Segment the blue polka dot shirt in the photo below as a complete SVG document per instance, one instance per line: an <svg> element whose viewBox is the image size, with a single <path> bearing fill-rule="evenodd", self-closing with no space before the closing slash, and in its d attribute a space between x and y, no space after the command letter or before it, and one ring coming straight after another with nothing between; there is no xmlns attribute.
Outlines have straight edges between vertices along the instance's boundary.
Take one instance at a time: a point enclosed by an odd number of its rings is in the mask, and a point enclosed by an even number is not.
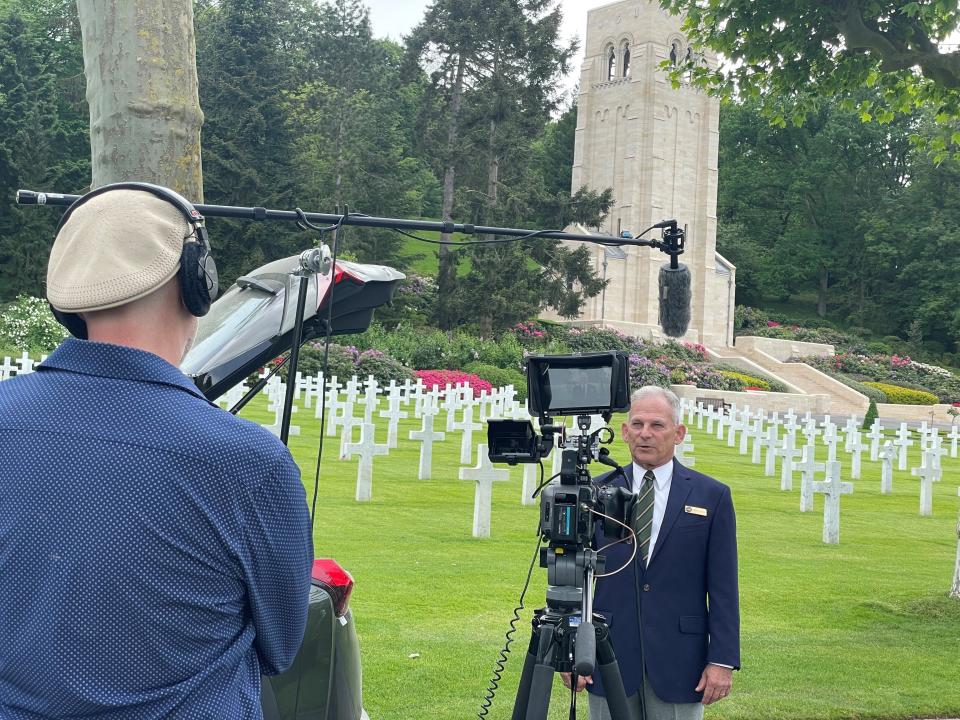
<svg viewBox="0 0 960 720"><path fill-rule="evenodd" d="M167 718L260 719L260 675L281 672L293 661L302 640L306 620L312 547L305 494L297 467L285 447L263 428L235 417L207 401L184 374L157 356L132 348L68 339L34 372L0 383L0 719L81 718L140 720Z"/></svg>

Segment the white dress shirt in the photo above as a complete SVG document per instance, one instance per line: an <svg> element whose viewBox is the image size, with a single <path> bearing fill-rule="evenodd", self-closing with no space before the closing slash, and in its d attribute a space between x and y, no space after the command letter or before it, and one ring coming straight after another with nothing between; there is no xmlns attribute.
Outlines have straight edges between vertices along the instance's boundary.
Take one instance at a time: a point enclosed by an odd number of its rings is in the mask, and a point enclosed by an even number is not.
<svg viewBox="0 0 960 720"><path fill-rule="evenodd" d="M654 469L654 505L647 565L652 557L664 515L671 484L674 462L672 458L667 463ZM634 462L633 471L632 492L639 493L646 470Z"/></svg>

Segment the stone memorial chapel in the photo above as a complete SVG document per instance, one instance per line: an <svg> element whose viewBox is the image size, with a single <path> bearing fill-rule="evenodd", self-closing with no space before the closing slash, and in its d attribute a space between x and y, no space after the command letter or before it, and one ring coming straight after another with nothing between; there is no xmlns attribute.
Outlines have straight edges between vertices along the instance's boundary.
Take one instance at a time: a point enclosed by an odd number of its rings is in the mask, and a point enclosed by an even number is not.
<svg viewBox="0 0 960 720"><path fill-rule="evenodd" d="M615 201L600 233L617 235L624 229L636 234L659 221L672 218L687 228L686 249L680 260L690 269L692 281L691 323L684 339L717 348L732 345L735 295L735 267L716 251L716 215L718 171L719 101L685 84L675 90L660 63L693 57L711 67L717 66L715 54L690 47L680 30L681 19L664 12L654 0L624 0L589 11L579 90L576 136L571 192L584 187L600 191L612 186ZM658 272L669 256L650 248L624 247L625 255L599 246L591 248L597 273L611 281L604 293L587 301L577 324L603 324L639 337L663 337L658 324ZM659 229L644 236L659 239Z"/></svg>

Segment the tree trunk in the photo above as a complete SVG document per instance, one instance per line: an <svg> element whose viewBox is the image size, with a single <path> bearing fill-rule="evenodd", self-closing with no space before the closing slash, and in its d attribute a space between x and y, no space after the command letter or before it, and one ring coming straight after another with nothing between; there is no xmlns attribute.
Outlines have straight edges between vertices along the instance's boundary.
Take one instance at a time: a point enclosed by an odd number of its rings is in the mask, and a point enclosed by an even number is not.
<svg viewBox="0 0 960 720"><path fill-rule="evenodd" d="M827 308L827 297L829 278L829 270L825 265L821 265L819 269L819 278L818 297L817 312L818 316L822 318L826 316Z"/></svg>
<svg viewBox="0 0 960 720"><path fill-rule="evenodd" d="M463 83L467 60L465 54L461 52L458 61L456 76L452 90L449 111L446 152L447 156L443 184L442 211L442 220L446 222L452 221L452 211L454 200L456 165L456 147L459 125L459 116L462 99ZM456 280L456 257L454 251L447 245L440 245L438 253L439 264L438 275L438 322L441 329L448 330L452 329L455 320L452 302L454 287ZM452 233L442 233L440 239L444 242L450 242Z"/></svg>
<svg viewBox="0 0 960 720"><path fill-rule="evenodd" d="M488 169L487 206L490 211L494 210L498 203L499 156L496 150L496 140L497 124L496 120L490 119L488 145ZM479 317L479 329L481 337L488 338L493 337L493 307L489 304L485 304L480 308ZM494 265L488 265L486 272L500 272L501 270ZM492 214L487 219L488 224L493 222ZM488 235L486 239L493 239L493 235ZM496 255L494 250L490 255Z"/></svg>
<svg viewBox="0 0 960 720"><path fill-rule="evenodd" d="M87 101L89 105L92 170L91 188L120 181L145 181L167 186L195 202L203 201L200 131L204 118L199 104L192 0L77 0L82 36Z"/></svg>

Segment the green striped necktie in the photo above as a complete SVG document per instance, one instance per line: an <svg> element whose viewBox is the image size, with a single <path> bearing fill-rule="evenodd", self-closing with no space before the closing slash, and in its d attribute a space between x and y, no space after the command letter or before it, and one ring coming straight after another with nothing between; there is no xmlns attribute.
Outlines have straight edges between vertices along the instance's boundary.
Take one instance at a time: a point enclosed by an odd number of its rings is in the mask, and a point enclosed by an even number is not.
<svg viewBox="0 0 960 720"><path fill-rule="evenodd" d="M654 490L655 476L652 470L648 470L644 475L640 488L637 501L634 506L631 523L636 534L636 540L638 544L638 553L641 557L644 568L648 561L654 511Z"/></svg>

